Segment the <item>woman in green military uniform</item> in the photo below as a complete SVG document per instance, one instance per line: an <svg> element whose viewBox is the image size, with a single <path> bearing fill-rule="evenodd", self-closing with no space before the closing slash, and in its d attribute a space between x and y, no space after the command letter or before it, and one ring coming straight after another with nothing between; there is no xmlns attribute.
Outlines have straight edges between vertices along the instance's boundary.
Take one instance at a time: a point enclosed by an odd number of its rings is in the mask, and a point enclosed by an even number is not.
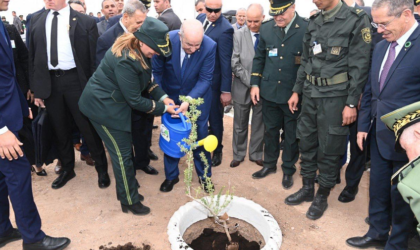
<svg viewBox="0 0 420 250"><path fill-rule="evenodd" d="M151 58L158 53L167 57L171 55L171 47L168 34L169 30L165 24L155 18L147 18L140 29L132 34L126 34L118 38L111 49L107 53L96 71L87 84L79 101L79 107L82 113L88 117L106 146L111 158L116 181L117 195L120 201L123 213L130 211L136 215L144 215L149 213L150 209L141 203L142 196L138 193L132 159L131 115L132 109L155 115L161 115L166 112L175 114L175 105L157 84L151 81ZM150 94L154 100L142 97L146 93Z"/></svg>

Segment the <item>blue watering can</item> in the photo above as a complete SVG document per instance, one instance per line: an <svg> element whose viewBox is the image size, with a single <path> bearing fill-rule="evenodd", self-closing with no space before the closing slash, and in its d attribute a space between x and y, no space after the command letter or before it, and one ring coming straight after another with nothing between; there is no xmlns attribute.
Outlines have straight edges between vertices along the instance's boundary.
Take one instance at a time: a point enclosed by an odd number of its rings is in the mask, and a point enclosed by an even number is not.
<svg viewBox="0 0 420 250"><path fill-rule="evenodd" d="M172 118L170 113L165 113L162 117L161 131L160 136L159 145L163 152L168 155L174 158L181 158L186 154L179 149L181 148L177 145L179 141L184 147L188 148L185 142L181 141L185 138L188 138L190 134L191 130L191 123L187 122L187 118L181 113L178 114L180 118Z"/></svg>

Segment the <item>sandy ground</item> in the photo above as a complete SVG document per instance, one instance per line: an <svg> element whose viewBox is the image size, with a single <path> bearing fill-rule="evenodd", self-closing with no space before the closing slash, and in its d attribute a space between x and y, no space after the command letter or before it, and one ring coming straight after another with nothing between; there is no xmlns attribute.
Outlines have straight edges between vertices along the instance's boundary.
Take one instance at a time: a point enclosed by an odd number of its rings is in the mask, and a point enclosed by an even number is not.
<svg viewBox="0 0 420 250"><path fill-rule="evenodd" d="M73 250L81 250L98 249L101 245L110 243L114 246L131 242L138 246L144 243L150 244L154 250L168 250L170 246L166 232L166 228L170 218L179 207L189 201L184 194L184 186L181 180L170 193L163 193L158 190L164 179L163 154L158 145L159 134L155 129L152 149L159 155L159 161L150 164L159 170L159 175L155 176L146 175L141 171L137 171L137 177L141 185L140 191L145 197L144 204L150 207L152 212L148 216L140 217L122 213L119 203L116 198L115 183L110 165L111 186L103 190L98 188L95 169L80 161L79 152L76 152L76 177L64 187L58 190L53 190L50 185L57 176L54 172L55 163L47 166L48 177L33 176L33 189L35 200L43 222L43 229L48 235L69 237L72 241L71 245L66 249ZM364 235L369 227L364 221L367 215L368 203L368 184L369 172L364 174L356 200L347 204L340 203L337 198L344 187L345 183L336 186L331 193L329 200L329 208L321 219L314 221L308 219L304 216L311 203L291 207L285 204L284 199L289 195L297 191L301 186L301 178L298 171L294 176L295 184L292 189L286 191L281 186L282 173L280 168L281 159L278 164L280 171L261 180L254 180L251 176L253 172L258 171L261 167L251 162L247 158L240 166L234 169L229 167L232 156L231 142L233 121L231 117L225 116L224 152L222 165L213 169L213 181L217 188L227 184L229 180L236 189L235 194L253 200L267 209L277 220L283 232L283 239L282 250L338 250L353 249L346 245L345 240L350 237ZM5 250L14 250L21 249L22 242L18 241L4 247ZM185 168L185 164L180 164L181 169ZM161 119L156 119L155 124L159 123ZM344 181L344 170L341 177ZM198 177L194 176L196 182Z"/></svg>

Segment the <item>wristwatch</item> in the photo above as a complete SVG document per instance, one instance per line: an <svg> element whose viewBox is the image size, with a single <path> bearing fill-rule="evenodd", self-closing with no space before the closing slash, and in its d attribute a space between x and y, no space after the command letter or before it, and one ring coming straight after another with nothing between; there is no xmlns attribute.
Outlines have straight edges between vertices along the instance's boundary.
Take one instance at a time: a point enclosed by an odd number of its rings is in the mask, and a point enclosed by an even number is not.
<svg viewBox="0 0 420 250"><path fill-rule="evenodd" d="M345 105L351 108L355 108L356 106L352 104L347 104Z"/></svg>

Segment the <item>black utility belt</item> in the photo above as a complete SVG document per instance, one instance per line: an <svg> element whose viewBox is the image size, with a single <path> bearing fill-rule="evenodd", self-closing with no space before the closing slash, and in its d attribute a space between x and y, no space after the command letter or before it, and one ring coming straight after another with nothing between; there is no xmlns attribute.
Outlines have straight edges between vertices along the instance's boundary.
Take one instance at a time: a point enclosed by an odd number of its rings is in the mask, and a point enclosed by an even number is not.
<svg viewBox="0 0 420 250"><path fill-rule="evenodd" d="M77 68L72 68L74 69L67 70L63 70L59 69L55 70L49 70L50 75L52 75L58 77L64 76L64 75L72 73L77 73Z"/></svg>
<svg viewBox="0 0 420 250"><path fill-rule="evenodd" d="M334 85L346 82L349 80L348 74L346 71L345 73L341 73L336 75L331 78L324 78L307 75L306 79L314 85L317 86L327 86Z"/></svg>

